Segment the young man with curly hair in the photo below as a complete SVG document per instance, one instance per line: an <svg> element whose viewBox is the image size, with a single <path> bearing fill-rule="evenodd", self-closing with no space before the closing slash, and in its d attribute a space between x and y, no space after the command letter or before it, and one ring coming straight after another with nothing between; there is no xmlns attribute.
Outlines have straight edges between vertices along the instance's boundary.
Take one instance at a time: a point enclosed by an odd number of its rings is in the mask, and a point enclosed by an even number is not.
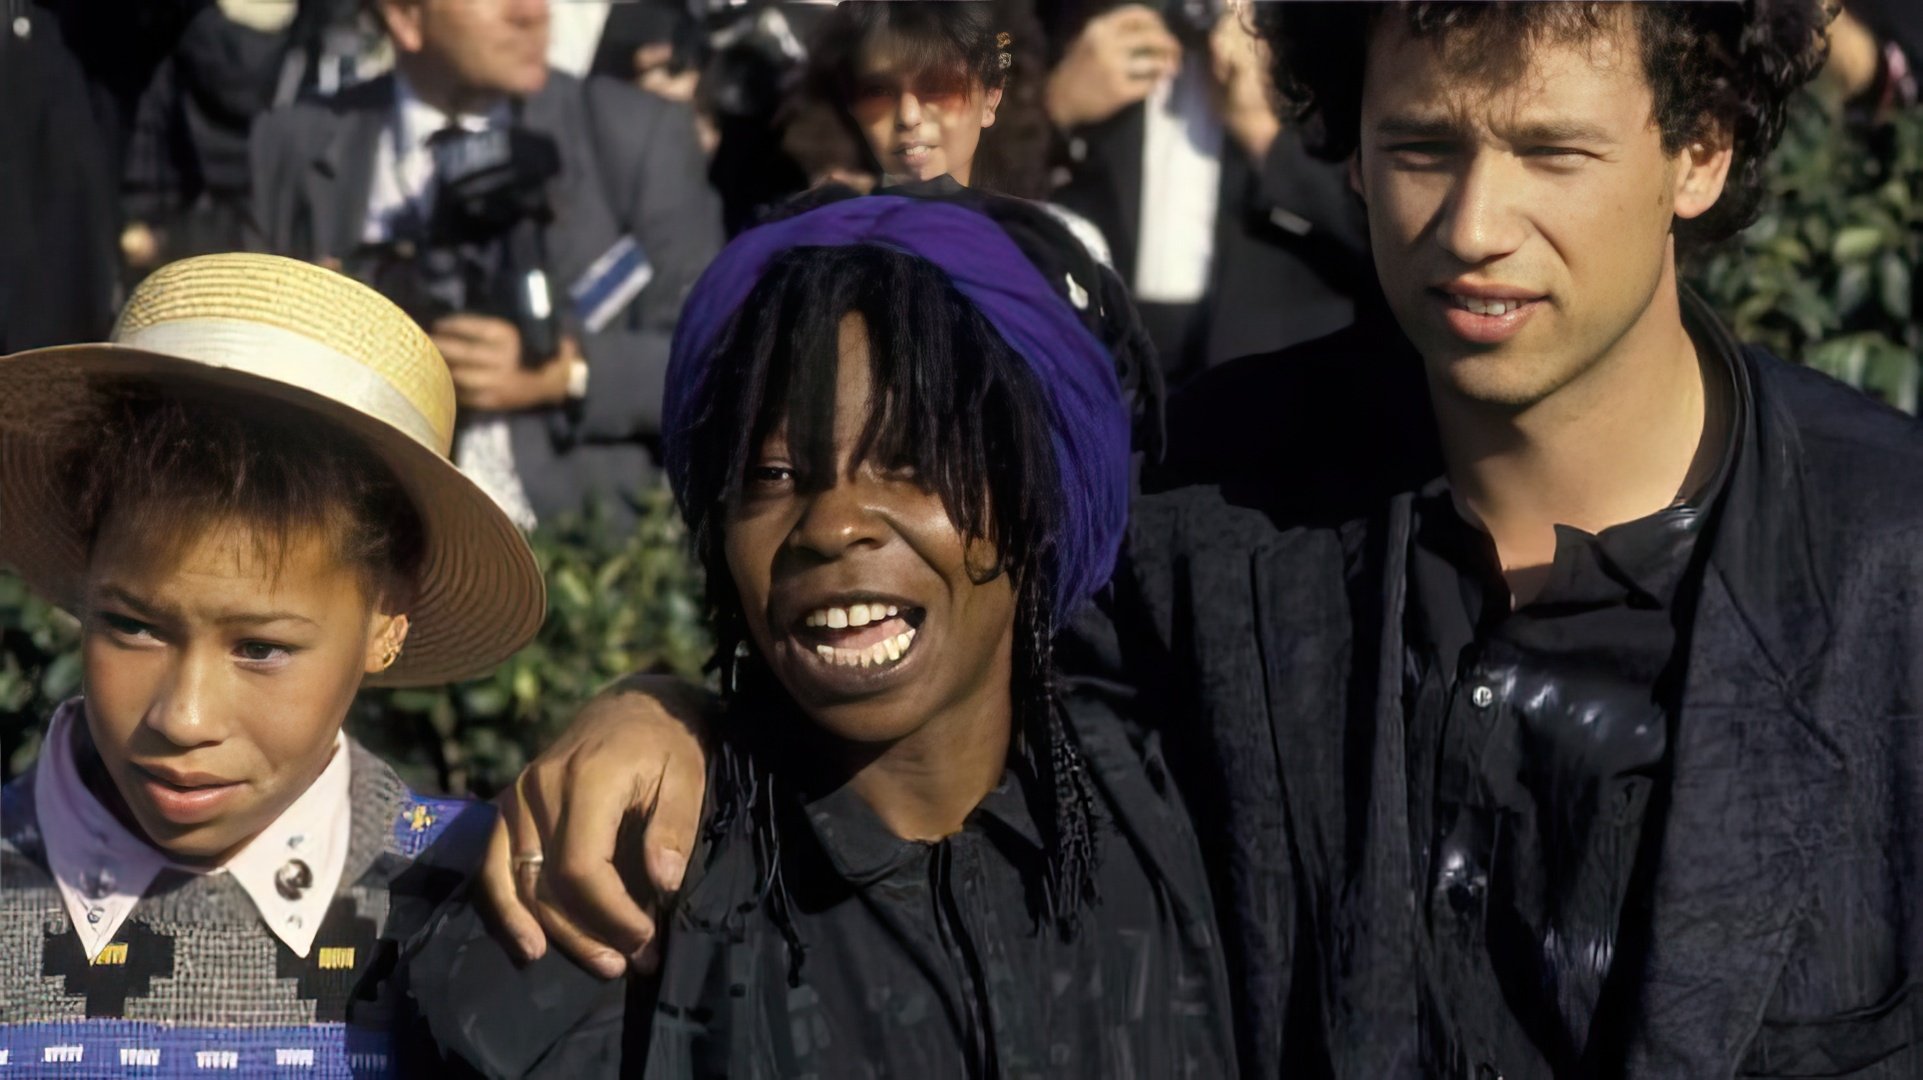
<svg viewBox="0 0 1923 1080"><path fill-rule="evenodd" d="M1923 1073L1923 926L1915 904L1923 847L1923 429L1820 375L1737 342L1679 281L1678 260L1694 245L1732 235L1753 217L1787 97L1822 63L1826 6L1818 0L1716 2L1274 4L1262 13L1281 88L1366 204L1383 304L1341 335L1215 371L1172 409L1160 493L1140 499L1104 623L1087 628L1083 691L1118 698L1160 732L1209 853L1235 980L1240 1059L1249 1075L1374 1077L1769 1076L1913 1077ZM560 777L655 810L654 858L671 849L686 730L629 695L601 704L523 783L557 807ZM629 944L642 916L613 891L587 886L549 895L601 940ZM514 843L580 854L587 826L517 810ZM614 744L629 762L598 779L581 755ZM508 902L509 926L534 922ZM535 914L562 927L544 897Z"/></svg>

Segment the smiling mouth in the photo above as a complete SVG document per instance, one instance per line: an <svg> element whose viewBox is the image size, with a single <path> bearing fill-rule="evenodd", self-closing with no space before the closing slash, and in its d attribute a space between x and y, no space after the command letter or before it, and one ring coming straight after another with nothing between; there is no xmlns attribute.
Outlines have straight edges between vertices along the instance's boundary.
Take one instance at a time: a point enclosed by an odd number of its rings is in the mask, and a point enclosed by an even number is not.
<svg viewBox="0 0 1923 1080"><path fill-rule="evenodd" d="M863 669L887 669L899 664L910 654L926 610L913 606L874 601L818 607L802 616L792 630L793 637L822 664L838 668Z"/></svg>
<svg viewBox="0 0 1923 1080"><path fill-rule="evenodd" d="M1482 316L1501 316L1539 302L1541 298L1519 298L1485 299L1443 291L1443 295L1452 307Z"/></svg>

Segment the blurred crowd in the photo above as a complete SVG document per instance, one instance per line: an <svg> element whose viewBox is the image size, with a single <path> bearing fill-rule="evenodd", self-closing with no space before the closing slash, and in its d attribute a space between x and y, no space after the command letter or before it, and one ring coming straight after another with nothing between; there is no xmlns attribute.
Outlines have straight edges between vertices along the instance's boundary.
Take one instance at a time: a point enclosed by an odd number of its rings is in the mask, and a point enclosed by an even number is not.
<svg viewBox="0 0 1923 1080"><path fill-rule="evenodd" d="M1347 325L1371 276L1362 219L1341 167L1312 159L1276 99L1250 12L1228 0L621 0L0 0L0 352L105 337L120 297L153 267L193 254L250 247L321 262L375 285L421 322L451 363L463 412L456 458L526 528L595 499L625 514L654 473L661 387L680 301L725 240L783 201L830 183L867 191L903 184L966 186L1040 202L1127 288L1169 386L1220 362L1317 338ZM1889 109L1916 100L1923 8L1910 0L1853 0L1834 31L1825 91L1856 109Z"/></svg>

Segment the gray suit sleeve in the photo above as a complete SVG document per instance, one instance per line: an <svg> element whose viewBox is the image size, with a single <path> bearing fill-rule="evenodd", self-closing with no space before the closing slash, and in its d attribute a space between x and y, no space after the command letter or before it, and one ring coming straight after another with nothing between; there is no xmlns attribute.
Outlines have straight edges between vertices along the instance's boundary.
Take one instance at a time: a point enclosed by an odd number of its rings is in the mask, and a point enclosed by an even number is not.
<svg viewBox="0 0 1923 1080"><path fill-rule="evenodd" d="M582 343L590 371L588 393L580 411L575 436L587 441L624 441L659 433L664 380L674 328L685 296L724 243L720 201L707 183L707 163L696 137L691 110L616 83L595 79L588 84L593 125L613 206L651 262L655 276L625 314Z"/></svg>
<svg viewBox="0 0 1923 1080"><path fill-rule="evenodd" d="M274 253L284 252L289 239L286 235L287 202L290 188L289 174L292 145L290 115L286 110L277 110L260 115L252 126L249 141L250 185L249 220L244 239L250 250Z"/></svg>
<svg viewBox="0 0 1923 1080"><path fill-rule="evenodd" d="M325 133L316 131L318 113L297 103L260 114L248 138L248 170L250 174L250 210L246 241L249 250L300 259L312 258L313 253L295 249L294 224L300 192L295 188L306 150Z"/></svg>

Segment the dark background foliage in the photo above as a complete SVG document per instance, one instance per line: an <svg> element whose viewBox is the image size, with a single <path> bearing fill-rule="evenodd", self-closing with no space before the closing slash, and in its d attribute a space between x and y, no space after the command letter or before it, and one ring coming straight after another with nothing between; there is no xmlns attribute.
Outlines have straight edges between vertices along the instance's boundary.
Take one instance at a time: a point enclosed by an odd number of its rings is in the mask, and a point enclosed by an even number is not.
<svg viewBox="0 0 1923 1080"><path fill-rule="evenodd" d="M1923 339L1919 326L1919 243L1923 238L1923 111L1913 110L1875 128L1837 122L1812 99L1796 109L1773 167L1772 195L1760 220L1738 239L1697 259L1688 277L1744 338L1806 362L1908 411L1917 411ZM550 586L548 619L535 642L485 680L433 690L366 691L357 703L350 729L421 788L488 795L502 787L561 728L578 705L617 675L647 669L697 675L708 653L698 575L687 557L683 529L664 493L647 508L638 526L623 536L595 515L536 533L532 541ZM10 777L33 760L44 718L79 686L78 629L71 619L29 595L17 579L0 573L0 773Z"/></svg>
<svg viewBox="0 0 1923 1080"><path fill-rule="evenodd" d="M1923 329L1923 301L1919 301L1919 244L1923 237L1923 109L1913 109L1876 128L1838 122L1812 97L1800 100L1792 113L1773 169L1770 197L1758 222L1734 240L1696 261L1692 281L1743 340L1765 345L1782 356L1803 361L1912 413L1917 412Z"/></svg>

